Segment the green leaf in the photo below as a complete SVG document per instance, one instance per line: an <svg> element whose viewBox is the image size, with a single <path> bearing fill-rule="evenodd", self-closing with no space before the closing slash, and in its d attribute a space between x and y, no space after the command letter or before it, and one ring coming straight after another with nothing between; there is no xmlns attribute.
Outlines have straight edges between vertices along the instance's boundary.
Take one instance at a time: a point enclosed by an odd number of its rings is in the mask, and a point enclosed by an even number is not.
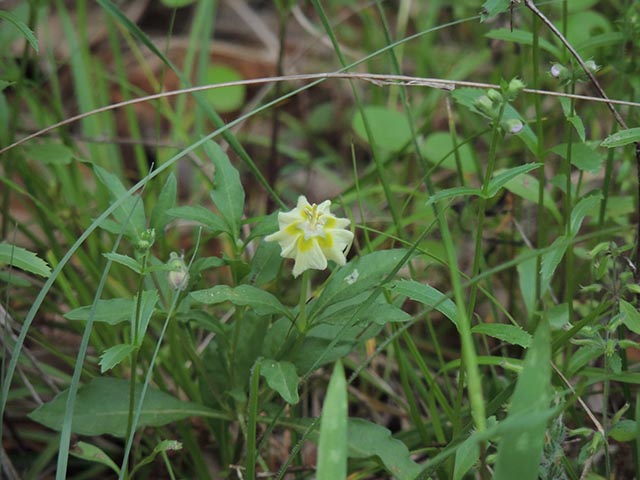
<svg viewBox="0 0 640 480"><path fill-rule="evenodd" d="M124 233L129 239L137 240L140 232L146 230L146 222L143 203L138 195L128 196L127 190L122 184L116 175L109 172L100 166L93 164L94 171L97 177L110 193L112 200L116 200L126 195L127 197L112 214L119 226L126 225Z"/></svg>
<svg viewBox="0 0 640 480"><path fill-rule="evenodd" d="M494 17L499 14L508 11L511 5L511 0L488 0L482 5L481 16L481 21L483 22Z"/></svg>
<svg viewBox="0 0 640 480"><path fill-rule="evenodd" d="M465 196L481 196L482 194L481 189L477 188L461 186L441 190L429 197L425 205L428 206L446 199L454 197Z"/></svg>
<svg viewBox="0 0 640 480"><path fill-rule="evenodd" d="M251 270L249 275L250 283L260 286L267 284L275 279L280 269L282 258L280 254L281 249L278 243L261 241L260 242L251 263Z"/></svg>
<svg viewBox="0 0 640 480"><path fill-rule="evenodd" d="M104 351L100 358L101 373L104 373L121 363L124 360L139 347L129 344L119 344L111 347Z"/></svg>
<svg viewBox="0 0 640 480"><path fill-rule="evenodd" d="M614 424L612 428L609 430L608 435L615 440L621 442L630 442L636 439L636 422L632 420L624 419Z"/></svg>
<svg viewBox="0 0 640 480"><path fill-rule="evenodd" d="M493 337L510 344L517 345L528 348L531 342L531 335L520 327L512 325L489 323L477 324L472 328L472 332L487 335Z"/></svg>
<svg viewBox="0 0 640 480"><path fill-rule="evenodd" d="M493 177L489 182L487 190L487 197L491 198L497 194L501 188L514 179L540 167L543 163L531 163L507 169L496 171Z"/></svg>
<svg viewBox="0 0 640 480"><path fill-rule="evenodd" d="M420 145L420 151L425 158L430 162L444 168L451 170L457 170L456 159L454 148L454 142L450 133L440 132L435 132L428 135ZM456 141L462 172L466 174L470 174L476 172L476 167L471 147L469 143L465 143L457 137Z"/></svg>
<svg viewBox="0 0 640 480"><path fill-rule="evenodd" d="M428 307L432 307L441 313L450 320L457 326L457 308L454 302L444 294L433 287L413 280L400 280L392 282L389 286L389 290L400 295L403 295L423 304Z"/></svg>
<svg viewBox="0 0 640 480"><path fill-rule="evenodd" d="M137 470L146 465L152 462L159 453L170 451L176 451L182 449L182 443L178 441L174 440L164 440L159 443L149 455L137 463L130 473L129 477L132 478Z"/></svg>
<svg viewBox="0 0 640 480"><path fill-rule="evenodd" d="M500 28L489 31L484 35L488 38L531 46L533 45L533 33L525 30L517 29L512 30L504 28ZM539 38L539 45L541 49L550 53L557 59L562 58L559 49L554 45L544 38Z"/></svg>
<svg viewBox="0 0 640 480"><path fill-rule="evenodd" d="M550 247L551 249L542 256L541 275L541 294L546 292L549 286L554 273L557 267L560 263L565 253L568 246L567 240L565 236L560 236L554 241Z"/></svg>
<svg viewBox="0 0 640 480"><path fill-rule="evenodd" d="M142 297L140 303L140 310L138 313L139 318L138 329L138 341L137 346L141 345L145 335L149 321L154 312L155 306L159 300L159 293L155 290L146 290L142 292ZM137 302L137 294L134 298L134 302ZM135 325L134 320L132 317L132 325Z"/></svg>
<svg viewBox="0 0 640 480"><path fill-rule="evenodd" d="M2 10L0 10L0 19L4 19L13 25L19 30L22 35L29 43L36 53L39 53L39 47L38 42L36 38L31 29L11 12Z"/></svg>
<svg viewBox="0 0 640 480"><path fill-rule="evenodd" d="M322 412L318 445L317 480L346 480L347 471L348 417L347 384L342 363L338 360L335 365L329 384Z"/></svg>
<svg viewBox="0 0 640 480"><path fill-rule="evenodd" d="M328 307L317 317L314 323L325 323L335 325L344 325L349 323L355 321L359 324L363 323L369 325L373 323L380 325L385 325L388 323L411 321L412 317L402 309L392 304L387 303L384 299L380 301L377 299L364 309L358 308L363 302L365 302L370 294L368 291L346 300L339 302ZM357 313L357 317L353 316Z"/></svg>
<svg viewBox="0 0 640 480"><path fill-rule="evenodd" d="M226 154L217 143L210 141L204 144L205 151L215 166L214 180L215 184L214 188L211 192L211 198L228 225L227 231L233 238L237 238L239 230L244 207L245 195L238 171L233 165Z"/></svg>
<svg viewBox="0 0 640 480"><path fill-rule="evenodd" d="M311 303L309 310L309 323L328 306L350 298L381 284L382 280L395 268L407 252L403 249L393 249L374 252L357 258L335 272L315 302Z"/></svg>
<svg viewBox="0 0 640 480"><path fill-rule="evenodd" d="M508 418L513 418L536 413L542 413L547 411L551 398L551 337L548 323L543 319L539 324L534 336L531 346L527 351L523 364L523 368L516 384L515 390L511 399ZM538 470L545 440L546 420L542 419L526 429L505 433L499 441L493 480L538 480Z"/></svg>
<svg viewBox="0 0 640 480"><path fill-rule="evenodd" d="M397 152L406 146L411 140L411 131L409 123L405 115L394 109L382 106L371 105L363 107L363 112L366 117L373 138L373 142L380 147L388 151ZM369 141L360 110L356 111L352 120L352 126L357 135L366 142Z"/></svg>
<svg viewBox="0 0 640 480"><path fill-rule="evenodd" d="M46 278L50 276L51 270L47 263L41 259L36 254L21 247L6 243L0 243L0 266L8 265Z"/></svg>
<svg viewBox="0 0 640 480"><path fill-rule="evenodd" d="M231 112L240 108L245 101L246 89L246 85L238 85L213 89L205 91L205 99L212 105L214 109L220 113ZM236 70L228 66L222 65L214 65L207 68L204 75L204 81L208 84L217 84L238 81L243 79L240 73Z"/></svg>
<svg viewBox="0 0 640 480"><path fill-rule="evenodd" d="M518 177L513 178L504 185L504 188L516 195L535 204L538 204L538 191L539 183L538 179L531 175L525 174ZM545 188L543 195L543 206L551 213L558 223L562 222L562 217L549 192Z"/></svg>
<svg viewBox="0 0 640 480"><path fill-rule="evenodd" d="M130 321L135 302L131 299L119 299L98 300L97 302L93 320L96 322L102 322L113 325L126 321ZM68 312L63 316L67 319L73 321L88 321L91 309L91 305L79 307Z"/></svg>
<svg viewBox="0 0 640 480"><path fill-rule="evenodd" d="M98 463L108 466L112 470L118 475L120 474L120 469L106 453L98 447L85 442L79 441L68 452L75 457L91 462Z"/></svg>
<svg viewBox="0 0 640 480"><path fill-rule="evenodd" d="M74 152L67 146L59 143L51 142L32 145L26 148L26 156L42 163L54 165L68 165L74 157Z"/></svg>
<svg viewBox="0 0 640 480"><path fill-rule="evenodd" d="M573 125L581 140L584 143L586 139L586 133L582 118L576 115L573 115L566 118Z"/></svg>
<svg viewBox="0 0 640 480"><path fill-rule="evenodd" d="M195 291L191 293L192 298L201 303L208 304L218 304L228 301L237 306L249 306L259 315L280 314L292 319L292 314L290 310L281 304L281 302L273 295L256 287L248 285L240 285L234 288L227 285L218 285L209 289Z"/></svg>
<svg viewBox="0 0 640 480"><path fill-rule="evenodd" d="M517 263L517 270L518 274L520 291L522 295L529 319L534 314L536 300L535 296L536 290L535 284L536 280L536 268L537 264L535 257L521 260Z"/></svg>
<svg viewBox="0 0 640 480"><path fill-rule="evenodd" d="M380 459L388 472L395 478L399 480L414 480L421 470L421 466L412 460L408 449L403 442L392 437L391 433L388 429L359 418L350 418L348 425L348 445L349 457L356 458L366 458L375 456Z"/></svg>
<svg viewBox="0 0 640 480"><path fill-rule="evenodd" d="M596 173L600 170L605 156L587 144L583 143L573 143L571 147L571 163L580 170ZM567 157L567 144L561 144L554 147L551 151L565 160Z"/></svg>
<svg viewBox="0 0 640 480"><path fill-rule="evenodd" d="M480 450L477 439L470 435L458 448L457 447L454 467L453 480L462 480L464 476L476 463L479 459L480 454Z"/></svg>
<svg viewBox="0 0 640 480"><path fill-rule="evenodd" d="M619 131L609 136L599 144L603 147L613 148L627 145L636 142L640 142L640 127L636 127L630 129Z"/></svg>
<svg viewBox="0 0 640 480"><path fill-rule="evenodd" d="M622 315L622 320L626 327L633 332L640 335L640 313L636 307L627 301L620 299L620 312L623 316Z"/></svg>
<svg viewBox="0 0 640 480"><path fill-rule="evenodd" d="M115 263L123 265L131 269L136 273L141 274L142 272L142 265L135 259L129 256L111 252L103 253L103 256Z"/></svg>
<svg viewBox="0 0 640 480"><path fill-rule="evenodd" d="M599 192L589 195L583 198L573 207L570 218L570 228L571 236L574 237L578 234L585 217L589 215L594 215L602 200L602 194Z"/></svg>
<svg viewBox="0 0 640 480"><path fill-rule="evenodd" d="M172 172L168 177L159 195L158 200L152 212L150 220L150 226L155 229L156 235L161 235L171 218L168 212L176 206L177 184L176 178Z"/></svg>
<svg viewBox="0 0 640 480"><path fill-rule="evenodd" d="M203 206L182 206L169 209L166 214L171 217L197 222L202 224L213 232L217 233L226 231L227 227L222 218Z"/></svg>
<svg viewBox="0 0 640 480"><path fill-rule="evenodd" d="M266 379L267 383L271 389L279 393L282 398L289 404L295 404L299 401L298 390L298 378L294 364L286 361L277 361L269 359L264 359L261 363L260 375Z"/></svg>
<svg viewBox="0 0 640 480"><path fill-rule="evenodd" d="M81 435L94 436L107 434L123 438L126 432L129 408L129 380L101 377L96 377L88 384L81 387L78 392L72 422L72 432ZM147 391L138 426L160 426L193 416L210 415L213 411L201 405L179 400L161 391L150 388ZM30 419L55 430L60 431L65 412L68 390L65 390L49 402L39 407L28 415ZM142 385L138 384L135 390L135 403L139 402Z"/></svg>

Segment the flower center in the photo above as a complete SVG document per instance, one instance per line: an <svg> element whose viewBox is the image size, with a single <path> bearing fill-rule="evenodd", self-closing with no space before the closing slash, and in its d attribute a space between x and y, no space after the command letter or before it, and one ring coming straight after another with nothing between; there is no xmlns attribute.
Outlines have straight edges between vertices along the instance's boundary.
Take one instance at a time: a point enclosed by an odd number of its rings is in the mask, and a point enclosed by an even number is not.
<svg viewBox="0 0 640 480"><path fill-rule="evenodd" d="M304 216L306 217L307 223L305 230L309 230L314 232L318 230L318 228L323 228L326 222L325 215L319 212L318 211L318 207L315 203L310 206L305 207L303 211Z"/></svg>

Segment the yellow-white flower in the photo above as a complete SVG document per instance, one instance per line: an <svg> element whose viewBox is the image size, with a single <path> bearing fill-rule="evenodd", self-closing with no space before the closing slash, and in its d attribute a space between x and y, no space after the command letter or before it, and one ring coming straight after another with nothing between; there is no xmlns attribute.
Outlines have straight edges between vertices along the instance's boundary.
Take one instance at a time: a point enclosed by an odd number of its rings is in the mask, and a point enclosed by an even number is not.
<svg viewBox="0 0 640 480"><path fill-rule="evenodd" d="M295 278L309 268L322 270L327 267L327 260L332 260L339 265L346 264L345 251L353 240L353 233L345 228L351 223L347 218L339 218L330 213L331 202L327 200L318 205L309 203L305 196L299 196L296 208L288 212L282 212L278 213L279 231L266 237L265 241L275 241L279 243L282 250L281 257L295 259L293 274Z"/></svg>

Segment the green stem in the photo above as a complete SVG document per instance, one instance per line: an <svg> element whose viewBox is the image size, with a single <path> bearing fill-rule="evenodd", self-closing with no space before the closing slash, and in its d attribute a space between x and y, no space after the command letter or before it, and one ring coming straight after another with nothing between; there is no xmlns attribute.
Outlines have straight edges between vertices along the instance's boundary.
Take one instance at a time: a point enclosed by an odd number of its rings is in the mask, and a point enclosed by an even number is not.
<svg viewBox="0 0 640 480"><path fill-rule="evenodd" d="M478 202L478 220L475 238L474 257L471 278L475 278L479 273L482 255L482 235L484 227L485 213L487 201L485 196L488 192L489 184L495 168L497 147L501 131L500 123L505 110L506 101L502 101L498 115L494 122L487 167L483 178L482 195ZM478 286L478 281L471 285L467 310L469 318L472 317L476 301Z"/></svg>
<svg viewBox="0 0 640 480"><path fill-rule="evenodd" d="M305 270L303 274L301 282L299 304L299 311L297 320L296 325L300 334L300 338L304 337L304 333L307 331L308 325L307 326L306 308L309 285L310 281L309 274L309 270Z"/></svg>
<svg viewBox="0 0 640 480"><path fill-rule="evenodd" d="M256 449L256 431L258 408L258 403L259 383L261 362L259 358L255 363L252 370L249 395L249 403L248 422L246 436L246 451L245 474L245 478L251 479L255 477Z"/></svg>

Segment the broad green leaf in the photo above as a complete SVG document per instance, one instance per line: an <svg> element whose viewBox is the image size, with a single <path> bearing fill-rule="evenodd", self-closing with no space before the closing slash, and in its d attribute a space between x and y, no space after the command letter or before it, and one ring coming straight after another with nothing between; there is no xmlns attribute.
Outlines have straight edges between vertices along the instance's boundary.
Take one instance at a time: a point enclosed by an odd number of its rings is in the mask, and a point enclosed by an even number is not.
<svg viewBox="0 0 640 480"><path fill-rule="evenodd" d="M11 12L10 11L0 10L0 19L4 19L13 25L22 35L29 43L36 53L39 53L39 48L38 41L33 32L28 26Z"/></svg>
<svg viewBox="0 0 640 480"><path fill-rule="evenodd" d="M413 280L399 280L390 283L388 289L397 294L406 296L429 307L432 307L444 315L457 326L457 308L454 302L444 294L433 287Z"/></svg>
<svg viewBox="0 0 640 480"><path fill-rule="evenodd" d="M481 21L483 22L494 17L499 14L508 11L511 5L511 0L487 0L482 4L481 17Z"/></svg>
<svg viewBox="0 0 640 480"><path fill-rule="evenodd" d="M131 269L136 273L141 274L142 272L142 265L135 259L129 256L111 252L103 253L103 256L115 263L123 265Z"/></svg>
<svg viewBox="0 0 640 480"><path fill-rule="evenodd" d="M120 469L106 453L98 447L85 442L79 441L68 452L75 457L91 462L98 463L108 466L112 470L118 475L120 474Z"/></svg>
<svg viewBox="0 0 640 480"><path fill-rule="evenodd" d="M583 58L588 58L588 55L584 54L590 50L599 49L605 47L616 46L622 44L625 40L625 33L621 32L607 32L605 33L593 35L575 45L577 51L582 54Z"/></svg>
<svg viewBox="0 0 640 480"><path fill-rule="evenodd" d="M130 321L132 312L135 305L133 299L109 299L105 300L98 300L96 306L93 320L96 322L102 322L114 325L126 321ZM91 305L79 307L68 312L63 316L68 320L77 321L79 320L84 321L88 320L91 309Z"/></svg>
<svg viewBox="0 0 640 480"><path fill-rule="evenodd" d="M585 216L594 214L591 212L596 212L602 200L602 196L600 192L590 195L583 198L573 207L570 218L570 231L573 238L578 234Z"/></svg>
<svg viewBox="0 0 640 480"><path fill-rule="evenodd" d="M363 309L359 308L362 303L366 301L370 294L369 292L365 292L350 299L339 302L328 307L315 319L314 323L325 323L335 325L342 325L354 322L367 324L376 323L380 325L384 325L388 323L403 322L409 321L413 318L402 309L392 304L387 303L383 298L381 301L379 297L367 307Z"/></svg>
<svg viewBox="0 0 640 480"><path fill-rule="evenodd" d="M150 220L150 226L155 229L156 235L161 235L171 218L167 212L176 206L177 184L176 178L173 173L170 173L159 195L158 200L152 212Z"/></svg>
<svg viewBox="0 0 640 480"><path fill-rule="evenodd" d="M603 147L613 148L627 145L636 142L640 142L640 127L636 127L630 129L619 131L609 136L599 144Z"/></svg>
<svg viewBox="0 0 640 480"><path fill-rule="evenodd" d="M605 16L593 10L583 10L571 14L567 20L567 40L573 45L583 44L591 37L596 34L609 32L612 29L611 24Z"/></svg>
<svg viewBox="0 0 640 480"><path fill-rule="evenodd" d="M640 334L640 313L637 307L626 301L621 299L620 302L620 312L623 316L622 317L623 322L628 329L637 334Z"/></svg>
<svg viewBox="0 0 640 480"><path fill-rule="evenodd" d="M222 232L227 230L227 227L223 219L210 210L202 206L182 206L169 209L166 213L170 217L183 219L201 223L210 230L214 232Z"/></svg>
<svg viewBox="0 0 640 480"><path fill-rule="evenodd" d="M348 417L347 384L342 363L338 360L335 365L329 384L322 412L318 445L317 480L346 480L347 471Z"/></svg>
<svg viewBox="0 0 640 480"><path fill-rule="evenodd" d="M281 304L281 302L273 295L256 287L248 285L240 285L234 288L227 285L218 285L209 289L201 290L192 292L191 295L196 301L206 304L218 304L228 301L237 306L249 306L259 315L280 314L291 318L292 314L290 310Z"/></svg>
<svg viewBox="0 0 640 480"><path fill-rule="evenodd" d="M251 262L250 283L260 286L264 285L272 281L276 278L282 262L282 258L280 254L281 249L278 243L261 241L260 242L254 256Z"/></svg>
<svg viewBox="0 0 640 480"><path fill-rule="evenodd" d="M493 177L489 182L487 192L487 197L491 198L497 194L506 184L514 179L540 167L542 163L531 163L507 169L496 171Z"/></svg>
<svg viewBox="0 0 640 480"><path fill-rule="evenodd" d="M309 310L309 318L310 322L328 306L355 296L367 290L380 285L383 279L397 267L400 261L407 252L403 249L394 249L375 252L357 258L335 272L316 301L311 304Z"/></svg>
<svg viewBox="0 0 640 480"><path fill-rule="evenodd" d="M542 255L541 276L541 294L546 292L550 284L552 278L565 253L568 246L568 242L565 236L560 236L554 241L550 247L552 249Z"/></svg>
<svg viewBox="0 0 640 480"><path fill-rule="evenodd" d="M74 152L67 146L59 143L52 142L30 145L26 150L26 154L28 158L32 158L45 164L60 165L65 165L70 164L74 156Z"/></svg>
<svg viewBox="0 0 640 480"><path fill-rule="evenodd" d="M430 162L437 165L442 168L453 170L457 170L456 157L454 150L454 143L450 133L440 132L435 132L428 135L420 145L420 150L423 156ZM458 154L460 161L462 172L466 174L474 173L476 170L472 149L469 143L462 143L462 139L457 139L456 144L458 148Z"/></svg>
<svg viewBox="0 0 640 480"><path fill-rule="evenodd" d="M518 262L517 267L520 291L522 295L529 319L533 314L535 309L536 297L535 299L536 288L535 284L536 280L536 269L537 263L535 258L527 258Z"/></svg>
<svg viewBox="0 0 640 480"><path fill-rule="evenodd" d="M476 463L479 459L480 454L480 450L477 439L470 435L458 448L457 447L454 467L453 480L462 480L464 476Z"/></svg>
<svg viewBox="0 0 640 480"><path fill-rule="evenodd" d="M532 202L538 205L538 192L539 182L537 178L531 175L525 174L512 179L505 184L504 188L508 190L512 193L524 199ZM543 195L543 205L552 215L559 224L562 220L562 217L549 192L545 188Z"/></svg>
<svg viewBox="0 0 640 480"><path fill-rule="evenodd" d="M41 259L36 254L21 247L6 243L0 243L0 266L7 265L44 277L49 277L51 270L47 263Z"/></svg>
<svg viewBox="0 0 640 480"><path fill-rule="evenodd" d="M604 155L592 148L588 144L582 143L573 143L571 147L571 164L580 170L595 173L599 171L602 165L604 159ZM561 144L554 147L551 151L565 160L567 157L567 144Z"/></svg>
<svg viewBox="0 0 640 480"><path fill-rule="evenodd" d="M585 143L586 139L586 133L584 125L582 119L577 115L573 115L566 118L574 127L580 138L581 142ZM580 168L577 164L578 168Z"/></svg>
<svg viewBox="0 0 640 480"><path fill-rule="evenodd" d="M129 380L101 377L97 377L79 389L73 414L72 432L81 435L94 436L107 434L119 437L125 437L129 408ZM193 416L212 415L212 410L200 405L179 400L161 391L150 388L147 391L138 426L160 426ZM68 394L66 389L49 402L39 407L28 415L30 419L57 431L61 430ZM138 384L135 390L135 403L139 401L142 385Z"/></svg>
<svg viewBox="0 0 640 480"><path fill-rule="evenodd" d="M374 143L383 149L394 152L399 151L407 145L411 140L411 130L406 115L394 109L382 106L371 105L363 107L363 111L370 128ZM367 143L369 140L360 111L356 111L352 121L352 126L357 135Z"/></svg>
<svg viewBox="0 0 640 480"><path fill-rule="evenodd" d="M515 390L511 399L508 417L515 417L535 413L547 412L551 398L551 337L548 323L543 319L539 324L530 347L527 351L523 365L523 369L516 384ZM504 434L499 442L493 480L538 480L538 469L545 441L546 420L541 420L525 430L514 431Z"/></svg>
<svg viewBox="0 0 640 480"><path fill-rule="evenodd" d="M487 335L493 337L510 344L517 345L528 348L531 342L531 335L520 327L512 325L489 323L483 323L473 327L472 332Z"/></svg>
<svg viewBox="0 0 640 480"><path fill-rule="evenodd" d="M130 478L132 478L137 470L153 461L157 455L164 452L182 450L182 443L178 441L174 440L164 440L159 443L149 455L137 463L135 467L131 470Z"/></svg>
<svg viewBox="0 0 640 480"><path fill-rule="evenodd" d="M510 30L505 28L493 29L484 35L488 38L515 43L523 45L532 46L533 44L533 33L525 30L517 29ZM539 38L539 45L541 49L548 52L557 59L561 58L559 49L554 45L544 38Z"/></svg>
<svg viewBox="0 0 640 480"><path fill-rule="evenodd" d="M621 442L628 442L636 440L636 421L625 419L614 424L612 428L609 430L608 435L615 440Z"/></svg>
<svg viewBox="0 0 640 480"><path fill-rule="evenodd" d="M129 357L131 353L135 351L138 347L130 344L119 344L111 347L104 351L100 358L101 373L104 373L121 363L124 360Z"/></svg>
<svg viewBox="0 0 640 480"><path fill-rule="evenodd" d="M294 364L286 361L278 361L270 359L264 359L261 364L260 375L266 379L267 383L271 389L279 393L282 398L289 404L295 404L299 401L298 390L298 378Z"/></svg>
<svg viewBox="0 0 640 480"><path fill-rule="evenodd" d="M348 447L349 457L356 458L366 458L375 456L380 459L388 472L395 478L399 480L414 480L421 470L421 466L412 460L408 449L403 442L393 437L388 429L359 418L350 418L348 425Z"/></svg>
<svg viewBox="0 0 640 480"><path fill-rule="evenodd" d="M150 319L153 314L156 305L159 300L159 293L155 290L146 290L142 292L140 304L140 310L138 313L138 340L137 345L140 346L144 338ZM137 294L134 298L134 301L137 305ZM134 320L132 317L132 325L134 325ZM134 343L132 337L132 343Z"/></svg>
<svg viewBox="0 0 640 480"><path fill-rule="evenodd" d="M204 144L205 151L215 166L214 181L215 185L210 195L214 203L225 220L228 226L227 232L234 238L238 236L244 207L245 195L238 171L232 164L227 155L216 142L211 141Z"/></svg>
<svg viewBox="0 0 640 480"><path fill-rule="evenodd" d="M477 188L461 186L459 187L454 187L438 191L436 193L429 197L425 205L428 206L442 201L443 200L455 197L468 196L481 196L482 194L481 189Z"/></svg>
<svg viewBox="0 0 640 480"><path fill-rule="evenodd" d="M126 224L124 231L125 235L131 239L137 240L140 233L146 229L146 223L143 202L137 195L127 197L121 205L113 212L113 216L120 227ZM103 168L94 164L93 167L96 176L109 192L112 200L116 200L128 195L127 190L122 184L116 175L109 172Z"/></svg>
<svg viewBox="0 0 640 480"><path fill-rule="evenodd" d="M213 107L217 111L221 113L231 112L240 108L244 104L246 93L246 85L236 85L227 87L211 89L205 92L205 98ZM236 70L228 66L222 65L212 65L207 68L205 72L204 81L208 84L217 84L238 81L243 79L240 73Z"/></svg>

